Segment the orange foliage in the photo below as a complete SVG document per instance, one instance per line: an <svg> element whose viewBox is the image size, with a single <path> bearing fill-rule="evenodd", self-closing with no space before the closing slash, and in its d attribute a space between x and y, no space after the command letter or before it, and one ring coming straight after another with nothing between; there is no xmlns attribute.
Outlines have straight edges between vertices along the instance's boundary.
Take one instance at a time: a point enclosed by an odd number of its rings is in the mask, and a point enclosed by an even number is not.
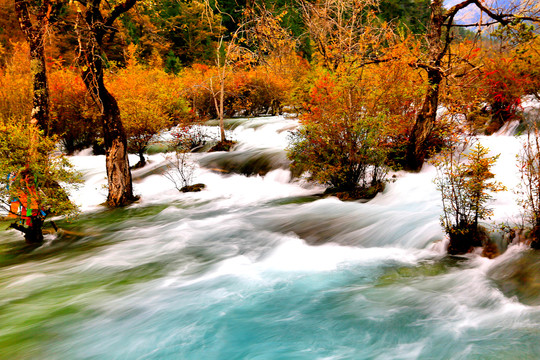
<svg viewBox="0 0 540 360"><path fill-rule="evenodd" d="M173 75L168 74L163 70L157 67L145 67L137 63L135 56L135 48L130 45L130 55L128 59L126 68L118 70L116 74L108 77L108 87L117 100L121 111L122 120L128 139L129 150L138 154L144 164L143 153L152 138L161 131L169 128L173 125L190 120L190 112L185 102L180 96L178 89L180 88L179 79Z"/></svg>
<svg viewBox="0 0 540 360"><path fill-rule="evenodd" d="M225 115L229 117L237 115L252 116L269 113L276 114L281 113L283 105L290 103L289 97L296 79L304 72L305 64L298 58L296 64L287 64L275 60L268 65L234 70L225 80L225 90L224 109ZM186 69L180 74L182 87L182 94L187 100L200 119L217 117L213 94L217 94L219 90L219 79L217 67L200 64L195 64L191 67Z"/></svg>
<svg viewBox="0 0 540 360"><path fill-rule="evenodd" d="M65 150L69 153L80 150L95 144L100 133L100 128L97 121L98 121L99 112L95 104L88 94L85 86L78 72L74 69L69 69L60 67L56 67L49 73L50 107L50 122L49 129L51 133L59 135Z"/></svg>
<svg viewBox="0 0 540 360"><path fill-rule="evenodd" d="M25 41L20 43L12 43L13 51L10 59L6 61L6 68L0 68L0 118L7 119L13 118L22 119L29 118L32 102L32 88L29 57L29 48Z"/></svg>

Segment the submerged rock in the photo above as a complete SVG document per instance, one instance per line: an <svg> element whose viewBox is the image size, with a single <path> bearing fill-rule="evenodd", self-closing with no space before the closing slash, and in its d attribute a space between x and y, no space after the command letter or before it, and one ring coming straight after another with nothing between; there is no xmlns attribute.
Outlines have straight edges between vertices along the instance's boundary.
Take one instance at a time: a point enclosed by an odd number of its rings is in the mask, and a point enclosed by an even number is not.
<svg viewBox="0 0 540 360"><path fill-rule="evenodd" d="M248 176L257 175L264 176L270 171L278 169L288 169L289 164L284 151L271 149L250 149L241 151L237 150L232 152L222 153L213 153L202 157L199 161L202 166L221 172L242 174Z"/></svg>
<svg viewBox="0 0 540 360"><path fill-rule="evenodd" d="M492 259L500 255L500 252L496 244L488 238L486 243L484 244L481 256L491 259Z"/></svg>
<svg viewBox="0 0 540 360"><path fill-rule="evenodd" d="M201 183L199 183L192 185L188 185L181 188L180 191L185 193L186 192L199 192L206 188L206 185Z"/></svg>
<svg viewBox="0 0 540 360"><path fill-rule="evenodd" d="M506 296L511 297L517 297L519 301L525 304L536 306L540 305L540 252L532 250L527 250L519 253L517 257L513 256L498 264L488 271L488 277L492 279Z"/></svg>
<svg viewBox="0 0 540 360"><path fill-rule="evenodd" d="M372 199L380 192L384 191L385 187L385 183L381 182L374 185L367 187L357 187L351 190L344 191L339 189L333 188L326 189L324 194L327 195L335 196L343 201L362 200L368 200Z"/></svg>
<svg viewBox="0 0 540 360"><path fill-rule="evenodd" d="M230 140L224 140L226 141L221 141L217 143L208 150L208 152L212 152L225 151L227 152L231 150L237 143L237 142Z"/></svg>

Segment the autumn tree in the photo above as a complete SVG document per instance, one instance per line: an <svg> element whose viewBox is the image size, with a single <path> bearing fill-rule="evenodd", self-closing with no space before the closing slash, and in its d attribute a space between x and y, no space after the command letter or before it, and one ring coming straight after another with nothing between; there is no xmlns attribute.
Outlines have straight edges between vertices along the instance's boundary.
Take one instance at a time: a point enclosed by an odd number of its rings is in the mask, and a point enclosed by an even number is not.
<svg viewBox="0 0 540 360"><path fill-rule="evenodd" d="M106 164L108 184L108 191L107 204L112 207L125 206L137 198L133 195L132 180L129 165L127 147L127 139L121 119L120 109L116 100L104 84L104 70L107 65L106 56L102 50L104 37L114 31L113 25L120 15L130 10L135 4L137 0L126 0L111 7L110 3L106 3L101 0L78 0L77 4L80 8L77 18L76 30L78 35L79 45L78 50L79 54L78 59L82 74L83 81L99 108L101 113L102 130L106 155Z"/></svg>
<svg viewBox="0 0 540 360"><path fill-rule="evenodd" d="M0 68L0 117L5 119L14 118L23 118L29 120L32 107L32 81L30 72L29 47L27 43L23 41L12 45L11 55L7 61L4 68Z"/></svg>
<svg viewBox="0 0 540 360"><path fill-rule="evenodd" d="M288 101L294 87L308 71L308 63L298 53L298 49L301 45L300 41L287 26L287 20L290 20L289 11L281 9L276 6L269 9L263 4L256 3L245 10L246 17L250 20L249 29L246 33L249 45L252 50L257 63L252 69L250 78L254 80L251 84L250 94L260 94L249 102L254 108L261 106L265 99L270 101L265 108L275 115L280 113L283 103ZM261 114L251 111L253 115Z"/></svg>
<svg viewBox="0 0 540 360"><path fill-rule="evenodd" d="M454 40L454 28L473 28L484 29L497 23L503 26L528 21L538 21L539 8L536 1L532 0L505 2L505 6L497 7L497 2L490 5L480 0L465 0L457 3L448 9L444 8L444 0L433 0L430 4L430 18L425 39L425 48L423 56L411 65L425 70L426 76L425 94L421 105L417 112L416 120L410 135L407 156L407 167L412 170L419 170L428 154L426 143L435 125L441 85L444 79L461 59L451 58L449 62L447 56L451 44ZM457 24L456 21L460 13L465 11L473 11L479 13L479 20L472 24Z"/></svg>
<svg viewBox="0 0 540 360"><path fill-rule="evenodd" d="M533 25L519 24L506 26L494 31L491 37L492 45L486 51L488 59L484 61L479 84L479 93L484 106L484 114L487 119L486 133L490 134L500 129L506 122L514 120L523 120L522 105L523 97L527 95L537 96L540 82L539 77L540 73L538 55L538 46L540 39Z"/></svg>
<svg viewBox="0 0 540 360"><path fill-rule="evenodd" d="M249 57L246 56L247 50L241 43L242 39L241 35L246 24L245 22L238 27L234 33L228 37L224 27L220 24L219 31L220 35L215 50L215 62L217 70L217 78L211 77L209 87L211 91L219 122L220 134L220 142L227 147L228 142L226 136L224 123L225 89L226 80L242 61L249 61ZM223 15L220 14L220 18L223 19ZM214 83L217 79L217 84Z"/></svg>
<svg viewBox="0 0 540 360"><path fill-rule="evenodd" d="M521 177L520 191L521 197L518 201L524 210L524 219L527 225L531 230L530 234L531 240L531 248L540 249L540 134L537 125L533 125L528 134L518 158L518 167Z"/></svg>
<svg viewBox="0 0 540 360"><path fill-rule="evenodd" d="M389 62L387 48L394 38L392 28L379 20L371 10L378 1L328 0L320 3L303 2L304 15L310 35L317 45L318 52L313 56L316 62L313 86L309 86L304 96L306 113L301 116L301 127L293 133L289 154L294 169L308 171L314 180L328 185L338 191L353 193L352 197L370 197L382 190L386 169L385 163L387 151L384 145L388 140L388 125L392 123L390 110L377 106L379 94L372 87L377 65Z"/></svg>
<svg viewBox="0 0 540 360"><path fill-rule="evenodd" d="M40 245L43 241L43 228L45 217L49 215L74 215L77 211L77 207L68 197L70 187L81 182L80 176L72 167L64 156L55 152L55 148L57 139L45 136L43 131L38 128L34 121L29 124L24 120L11 118L12 119L0 119L0 206L8 215L8 219L16 220L10 226L23 233L27 243Z"/></svg>
<svg viewBox="0 0 540 360"><path fill-rule="evenodd" d="M292 170L296 173L308 172L310 179L328 186L331 191L342 193L341 197L370 198L384 188L386 151L382 145L385 140L386 114L382 112L376 115L361 110L366 103L360 91L351 91L343 78L327 75L319 79L314 85L310 93L311 100L307 112L300 117L301 127L292 132L288 155L292 162ZM347 96L341 96L345 92Z"/></svg>
<svg viewBox="0 0 540 360"><path fill-rule="evenodd" d="M382 42L374 39L387 35L378 25L378 20L373 9L379 4L379 0L327 0L320 2L302 1L302 15L307 27L310 38L316 45L318 60L326 69L335 70L341 65L346 63L350 66L361 66L365 62L377 61L380 53Z"/></svg>
<svg viewBox="0 0 540 360"><path fill-rule="evenodd" d="M435 162L438 171L438 175L435 181L442 198L443 212L441 223L445 231L449 235L450 241L448 248L449 254L462 254L468 252L472 246L482 246L485 236L479 228L479 221L488 219L492 215L493 211L488 205L492 197L492 193L504 190L504 186L499 182L493 180L494 176L491 170L499 156L488 156L490 151L478 142L471 149L457 147L448 149L439 156Z"/></svg>

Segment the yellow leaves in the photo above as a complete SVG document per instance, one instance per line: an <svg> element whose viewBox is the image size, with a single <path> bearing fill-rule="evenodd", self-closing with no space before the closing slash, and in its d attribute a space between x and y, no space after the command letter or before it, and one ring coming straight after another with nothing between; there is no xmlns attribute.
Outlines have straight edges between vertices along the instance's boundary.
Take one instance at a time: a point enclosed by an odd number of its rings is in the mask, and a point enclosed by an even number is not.
<svg viewBox="0 0 540 360"><path fill-rule="evenodd" d="M133 67L137 65L137 60L136 56L137 56L138 47L136 44L132 43L130 44L129 44L126 50L126 63L127 67Z"/></svg>
<svg viewBox="0 0 540 360"><path fill-rule="evenodd" d="M136 56L132 56L126 68L120 70L115 74L107 78L107 86L116 98L121 111L122 121L128 137L129 146L132 151L138 152L145 148L152 137L159 132L172 126L186 116L188 109L184 101L178 93L182 87L178 78L165 72L161 69L153 67L146 68L137 63ZM136 47L132 46L129 50L134 54Z"/></svg>
<svg viewBox="0 0 540 360"><path fill-rule="evenodd" d="M6 120L12 118L20 118L18 119L28 118L32 104L32 86L30 70L29 51L29 47L25 41L20 43L12 43L13 51L11 59L6 62L6 67L0 71L0 119Z"/></svg>

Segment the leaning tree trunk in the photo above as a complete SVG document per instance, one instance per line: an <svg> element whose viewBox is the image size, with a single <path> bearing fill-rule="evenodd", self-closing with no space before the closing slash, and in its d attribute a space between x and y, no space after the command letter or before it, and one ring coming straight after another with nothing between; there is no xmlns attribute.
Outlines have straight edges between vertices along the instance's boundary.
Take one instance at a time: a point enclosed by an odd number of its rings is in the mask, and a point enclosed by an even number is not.
<svg viewBox="0 0 540 360"><path fill-rule="evenodd" d="M427 141L436 121L437 109L439 101L439 90L442 79L441 61L446 49L441 38L442 34L442 30L445 20L443 9L443 0L433 0L430 5L431 11L429 28L427 34L428 53L427 62L422 64L416 64L421 67L427 70L427 84L426 91L421 107L416 116L415 123L412 129L407 150L407 167L411 170L417 171L420 170L427 155L428 150Z"/></svg>
<svg viewBox="0 0 540 360"><path fill-rule="evenodd" d="M20 27L30 48L30 60L33 89L33 104L31 114L31 118L47 135L49 124L49 94L46 67L44 45L44 37L52 10L52 4L50 0L43 0L37 12L35 24L32 24L28 7L28 1L22 0L15 0L15 9L17 14Z"/></svg>
<svg viewBox="0 0 540 360"><path fill-rule="evenodd" d="M224 85L225 81L225 77L224 79L225 74L224 73L222 79L220 79L220 94L219 115L219 120L220 134L221 142L224 143L227 141L225 132L224 119L224 97L225 87Z"/></svg>
<svg viewBox="0 0 540 360"><path fill-rule="evenodd" d="M109 191L108 193L107 204L112 207L124 206L134 201L132 185L132 179L129 164L127 149L127 140L120 116L120 111L117 103L113 96L107 92L107 95L102 95L107 99L103 101L103 112L102 116L104 140L106 155L106 165Z"/></svg>
<svg viewBox="0 0 540 360"><path fill-rule="evenodd" d="M104 82L103 59L104 55L101 50L102 40L106 30L103 26L103 19L99 10L99 0L87 4L86 11L78 16L79 58L82 68L82 78L88 90L100 108L106 158L106 165L108 184L108 190L107 205L111 207L118 207L127 205L136 199L133 194L132 181L127 152L127 138L121 120L120 111L117 101L107 89Z"/></svg>
<svg viewBox="0 0 540 360"><path fill-rule="evenodd" d="M420 170L427 155L428 150L427 141L433 129L436 119L437 111L439 100L439 90L442 77L439 71L435 70L428 70L428 84L421 108L417 115L409 140L407 159L407 167L411 170L416 171Z"/></svg>
<svg viewBox="0 0 540 360"><path fill-rule="evenodd" d="M129 167L129 163L127 149L127 138L121 120L120 111L116 99L109 93L104 84L100 57L96 57L99 59L94 58L93 71L90 68L83 72L83 78L88 89L99 102L101 109L101 117L105 151L106 153L106 167L108 183L108 190L107 205L111 207L118 207L127 205L135 200L133 193L131 173Z"/></svg>

